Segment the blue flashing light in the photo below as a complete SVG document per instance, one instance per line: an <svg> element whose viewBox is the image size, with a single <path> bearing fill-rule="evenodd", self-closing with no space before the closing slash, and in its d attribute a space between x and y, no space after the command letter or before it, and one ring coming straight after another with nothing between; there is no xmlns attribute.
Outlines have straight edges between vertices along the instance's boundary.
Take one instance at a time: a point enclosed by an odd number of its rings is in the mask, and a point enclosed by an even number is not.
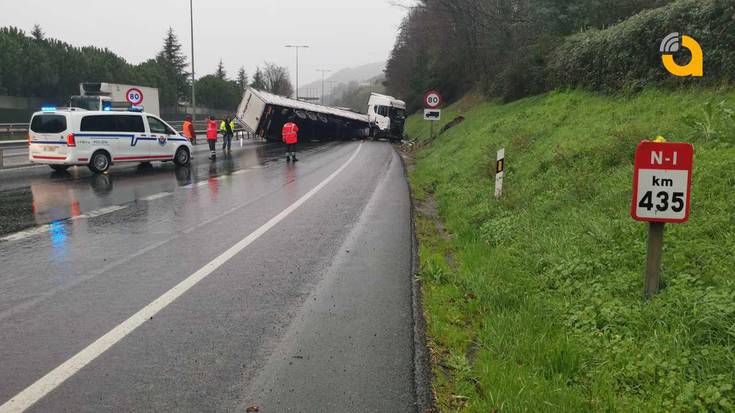
<svg viewBox="0 0 735 413"><path fill-rule="evenodd" d="M143 112L145 107L141 106L134 105L130 107L129 110L135 112Z"/></svg>
<svg viewBox="0 0 735 413"><path fill-rule="evenodd" d="M45 106L40 109L44 112L54 112L58 109L56 107L52 106Z"/></svg>
<svg viewBox="0 0 735 413"><path fill-rule="evenodd" d="M113 109L109 106L104 106L103 109L103 111L110 111Z"/></svg>

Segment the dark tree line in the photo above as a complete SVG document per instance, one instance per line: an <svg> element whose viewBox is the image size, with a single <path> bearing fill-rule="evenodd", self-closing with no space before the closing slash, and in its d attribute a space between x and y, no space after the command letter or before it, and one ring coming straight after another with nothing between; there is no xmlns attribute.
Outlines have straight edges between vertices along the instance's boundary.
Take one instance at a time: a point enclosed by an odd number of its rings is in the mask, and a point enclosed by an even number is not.
<svg viewBox="0 0 735 413"><path fill-rule="evenodd" d="M181 44L173 30L169 28L163 40L162 49L155 57L137 65L130 64L112 51L95 47L76 47L55 39L47 39L40 26L35 26L30 36L20 29L13 27L0 28L0 95L53 98L63 100L79 92L79 84L85 82L103 82L133 84L158 88L162 107L170 107L190 101L191 87L191 73L186 71L189 66ZM233 110L239 103L244 89L248 83L247 73L242 67L234 80L228 78L221 59L216 72L199 78L196 83L197 104L216 109ZM265 89L288 97L293 90L285 68L266 63L265 70L255 74L269 80Z"/></svg>
<svg viewBox="0 0 735 413"><path fill-rule="evenodd" d="M428 89L440 89L450 101L477 87L488 95L513 99L543 91L545 87L544 70L549 53L569 35L587 30L604 28L620 22L641 11L666 5L673 0L595 0L579 1L557 0L419 0L411 6L402 24L386 70L386 85L390 93L405 98L413 109L418 108L424 92Z"/></svg>

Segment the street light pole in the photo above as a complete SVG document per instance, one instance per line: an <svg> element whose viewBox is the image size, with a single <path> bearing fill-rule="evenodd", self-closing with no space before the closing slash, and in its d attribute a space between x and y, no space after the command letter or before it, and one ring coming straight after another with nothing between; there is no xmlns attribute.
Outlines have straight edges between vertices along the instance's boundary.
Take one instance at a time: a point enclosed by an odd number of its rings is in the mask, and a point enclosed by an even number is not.
<svg viewBox="0 0 735 413"><path fill-rule="evenodd" d="M192 82L191 88L192 102L192 124L195 125L196 123L196 106L195 83L195 76L194 53L194 36L193 13L193 0L190 0L190 12L191 34L191 72Z"/></svg>
<svg viewBox="0 0 735 413"><path fill-rule="evenodd" d="M322 76L322 80L321 89L322 87L321 93L321 97L320 102L323 106L324 105L325 89L324 87L325 83L325 74L331 72L331 70L323 69L317 69L318 72L321 72Z"/></svg>
<svg viewBox="0 0 735 413"><path fill-rule="evenodd" d="M296 50L296 84L295 97L297 101L300 98L298 97L299 91L299 49L304 48L309 48L309 46L307 45L287 45L284 47L289 48L295 48Z"/></svg>

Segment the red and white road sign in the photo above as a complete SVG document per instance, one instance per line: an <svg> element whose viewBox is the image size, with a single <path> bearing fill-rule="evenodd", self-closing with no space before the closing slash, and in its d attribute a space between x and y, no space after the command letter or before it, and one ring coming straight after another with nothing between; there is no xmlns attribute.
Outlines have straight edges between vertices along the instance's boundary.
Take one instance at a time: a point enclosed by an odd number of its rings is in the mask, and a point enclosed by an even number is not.
<svg viewBox="0 0 735 413"><path fill-rule="evenodd" d="M670 143L643 141L637 147L635 161L633 191L633 200L631 208L631 216L636 220L640 221L670 223L683 223L689 219L693 158L694 154L693 145L686 143Z"/></svg>
<svg viewBox="0 0 735 413"><path fill-rule="evenodd" d="M142 92L140 89L136 88L130 88L126 93L126 100L133 105L139 105L144 102L143 101L144 97Z"/></svg>
<svg viewBox="0 0 735 413"><path fill-rule="evenodd" d="M440 93L436 91L430 91L425 94L424 101L425 108L430 109L434 109L438 108L442 105L443 101L442 97Z"/></svg>

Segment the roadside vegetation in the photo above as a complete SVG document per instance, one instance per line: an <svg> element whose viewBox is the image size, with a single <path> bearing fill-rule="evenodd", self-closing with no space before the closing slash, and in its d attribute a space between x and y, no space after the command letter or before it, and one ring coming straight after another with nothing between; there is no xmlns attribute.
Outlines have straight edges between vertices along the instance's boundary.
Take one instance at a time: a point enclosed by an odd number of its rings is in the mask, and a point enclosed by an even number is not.
<svg viewBox="0 0 735 413"><path fill-rule="evenodd" d="M408 121L408 135L415 140L410 180L417 205L417 229L420 247L420 271L438 407L443 411L564 412L612 411L625 412L731 411L735 409L735 201L735 93L730 90L693 90L671 91L646 90L636 95L605 97L582 91L554 92L504 105L469 96L445 110L441 127L461 115L465 120L431 141L427 122L414 115ZM683 225L667 225L661 293L649 302L642 297L646 226L629 218L633 154L638 141L659 136L695 144L692 220ZM497 201L493 195L495 154L500 147L506 147L507 172L504 195Z"/></svg>

